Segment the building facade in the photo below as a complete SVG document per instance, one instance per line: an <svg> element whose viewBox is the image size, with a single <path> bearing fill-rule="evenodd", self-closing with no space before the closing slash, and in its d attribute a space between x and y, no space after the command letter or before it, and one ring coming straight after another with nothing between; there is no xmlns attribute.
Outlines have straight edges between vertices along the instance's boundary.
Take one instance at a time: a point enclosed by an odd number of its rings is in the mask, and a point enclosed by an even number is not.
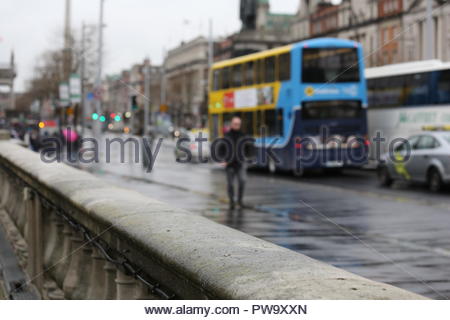
<svg viewBox="0 0 450 320"><path fill-rule="evenodd" d="M0 91L0 117L4 118L6 110L14 110L15 108L14 80L16 76L16 68L14 58L14 53L11 53L11 55L9 63L0 63L0 87L7 87L7 93Z"/></svg>
<svg viewBox="0 0 450 320"><path fill-rule="evenodd" d="M182 43L177 47L168 51L164 64L164 73L165 95L167 97L165 103L175 125L190 128L206 126L208 71L209 41L204 37L197 37L191 41Z"/></svg>
<svg viewBox="0 0 450 320"><path fill-rule="evenodd" d="M350 39L361 42L365 50L366 66L370 67L388 64L421 60L429 58L438 59L445 61L450 61L449 39L450 23L450 6L443 1L433 1L433 30L434 44L431 57L425 55L428 43L426 37L426 10L427 0L343 0L339 5L334 5L327 1L302 0L296 18L291 27L292 42L319 37L336 37Z"/></svg>
<svg viewBox="0 0 450 320"><path fill-rule="evenodd" d="M142 122L145 103L145 99L149 98L149 112L153 114L159 111L161 102L162 66L150 66L149 90L150 94L149 97L144 96L146 91L145 84L145 72L146 60L145 62L133 65L129 70L125 70L117 75L108 76L103 83L102 98L104 114L124 114L129 113L133 115L131 120L124 119L134 132L139 133L143 130L144 125Z"/></svg>

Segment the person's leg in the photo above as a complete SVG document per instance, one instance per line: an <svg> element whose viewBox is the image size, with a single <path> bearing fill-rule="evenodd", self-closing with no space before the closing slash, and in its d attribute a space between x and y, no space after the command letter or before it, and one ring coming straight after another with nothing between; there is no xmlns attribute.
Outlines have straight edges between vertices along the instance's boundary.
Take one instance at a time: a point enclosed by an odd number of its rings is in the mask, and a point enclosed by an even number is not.
<svg viewBox="0 0 450 320"><path fill-rule="evenodd" d="M238 175L238 202L241 207L243 207L244 206L243 201L244 192L247 178L247 169L245 165L243 165L239 168Z"/></svg>
<svg viewBox="0 0 450 320"><path fill-rule="evenodd" d="M231 167L227 167L226 169L227 183L228 196L229 198L230 208L233 208L234 206L234 183L235 173L235 169Z"/></svg>

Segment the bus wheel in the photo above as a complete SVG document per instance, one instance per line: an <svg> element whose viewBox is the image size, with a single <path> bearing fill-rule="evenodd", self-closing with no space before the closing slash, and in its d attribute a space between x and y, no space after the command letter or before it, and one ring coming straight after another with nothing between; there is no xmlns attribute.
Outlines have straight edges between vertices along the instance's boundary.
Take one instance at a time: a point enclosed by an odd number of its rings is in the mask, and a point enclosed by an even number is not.
<svg viewBox="0 0 450 320"><path fill-rule="evenodd" d="M428 176L428 186L430 191L433 192L439 192L442 188L443 186L442 179L439 172L436 168L433 168L429 171Z"/></svg>
<svg viewBox="0 0 450 320"><path fill-rule="evenodd" d="M276 165L274 160L270 158L269 157L268 164L268 171L272 174L276 173Z"/></svg>
<svg viewBox="0 0 450 320"><path fill-rule="evenodd" d="M300 177L298 178L304 177L305 173L304 169L302 168L296 168L292 170L292 172L295 177Z"/></svg>

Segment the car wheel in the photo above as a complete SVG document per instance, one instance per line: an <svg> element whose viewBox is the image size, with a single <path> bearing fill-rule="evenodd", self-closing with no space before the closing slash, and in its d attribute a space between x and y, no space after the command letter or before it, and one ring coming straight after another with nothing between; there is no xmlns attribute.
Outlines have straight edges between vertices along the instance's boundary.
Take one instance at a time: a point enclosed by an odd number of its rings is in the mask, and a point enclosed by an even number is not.
<svg viewBox="0 0 450 320"><path fill-rule="evenodd" d="M385 187L389 187L393 184L393 180L390 175L388 170L386 167L382 167L378 169L378 179L381 186Z"/></svg>
<svg viewBox="0 0 450 320"><path fill-rule="evenodd" d="M442 179L440 174L438 170L435 168L431 168L428 175L428 186L430 191L434 192L438 192L442 189L443 185Z"/></svg>

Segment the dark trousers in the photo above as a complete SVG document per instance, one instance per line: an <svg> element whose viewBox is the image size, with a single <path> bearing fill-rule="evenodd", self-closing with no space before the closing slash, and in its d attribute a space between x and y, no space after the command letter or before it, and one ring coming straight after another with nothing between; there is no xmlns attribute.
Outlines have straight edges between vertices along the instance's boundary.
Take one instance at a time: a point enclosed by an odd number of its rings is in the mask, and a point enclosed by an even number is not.
<svg viewBox="0 0 450 320"><path fill-rule="evenodd" d="M228 187L228 193L229 199L231 203L234 203L234 193L235 195L234 188L234 183L237 177L238 185L238 202L241 203L243 199L244 192L246 180L246 167L243 165L240 166L230 166L226 168L227 181Z"/></svg>

